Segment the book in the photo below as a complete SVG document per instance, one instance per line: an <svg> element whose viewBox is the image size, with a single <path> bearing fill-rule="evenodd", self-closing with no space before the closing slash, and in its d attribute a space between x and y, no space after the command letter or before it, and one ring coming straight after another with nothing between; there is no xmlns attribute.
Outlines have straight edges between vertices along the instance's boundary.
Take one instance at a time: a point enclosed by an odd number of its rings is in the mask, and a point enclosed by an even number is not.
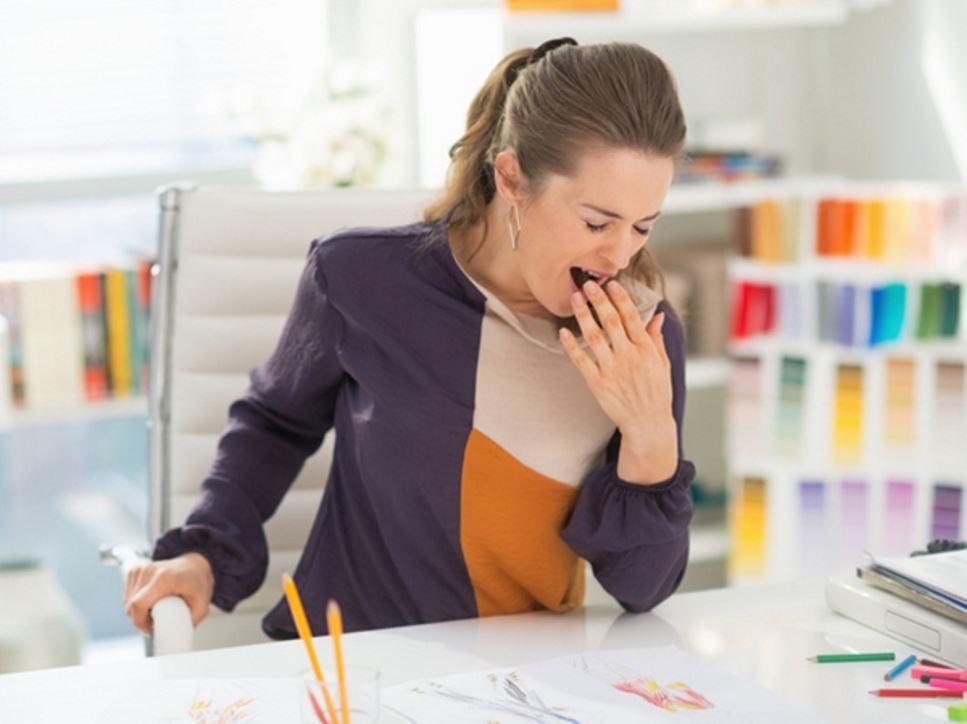
<svg viewBox="0 0 967 724"><path fill-rule="evenodd" d="M141 378L141 389L146 393L149 385L151 336L150 317L152 286L152 262L148 260L142 260L137 267L139 321L141 325L142 355Z"/></svg>
<svg viewBox="0 0 967 724"><path fill-rule="evenodd" d="M84 400L84 360L80 311L74 277L65 271L48 276L46 272L18 280L21 320L21 336L25 398L26 406L34 408L78 403Z"/></svg>
<svg viewBox="0 0 967 724"><path fill-rule="evenodd" d="M14 281L0 281L0 316L4 317L7 323L8 346L9 384L9 392L14 406L22 406L24 402L23 365L21 338L21 320L18 287Z"/></svg>
<svg viewBox="0 0 967 724"><path fill-rule="evenodd" d="M106 351L107 347L107 339L104 315L104 301L101 281L99 272L89 271L79 273L76 278L82 329L84 368L84 380L86 399L93 401L104 399L108 394L108 381Z"/></svg>
<svg viewBox="0 0 967 724"><path fill-rule="evenodd" d="M129 301L125 269L110 269L105 274L107 320L108 324L108 366L113 396L129 396L132 391L132 377L130 343L131 338Z"/></svg>
<svg viewBox="0 0 967 724"><path fill-rule="evenodd" d="M125 269L124 274L125 289L127 298L128 316L130 371L131 394L139 394L143 392L144 343L143 334L143 324L139 288L139 279L137 269Z"/></svg>

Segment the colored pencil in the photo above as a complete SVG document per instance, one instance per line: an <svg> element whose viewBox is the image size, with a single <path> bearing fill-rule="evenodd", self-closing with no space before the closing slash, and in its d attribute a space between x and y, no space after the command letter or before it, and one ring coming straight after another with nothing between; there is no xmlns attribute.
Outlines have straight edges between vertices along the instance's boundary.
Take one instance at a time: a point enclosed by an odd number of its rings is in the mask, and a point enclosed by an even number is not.
<svg viewBox="0 0 967 724"><path fill-rule="evenodd" d="M876 653L836 654L825 654L807 658L807 660L820 663L859 662L882 661L893 661L896 657L894 652L878 652Z"/></svg>
<svg viewBox="0 0 967 724"><path fill-rule="evenodd" d="M944 663L922 658L918 660L919 665L934 667L944 669L954 669L955 667Z"/></svg>
<svg viewBox="0 0 967 724"><path fill-rule="evenodd" d="M936 677L931 677L929 684L929 686L962 693L967 691L967 683L953 680Z"/></svg>
<svg viewBox="0 0 967 724"><path fill-rule="evenodd" d="M311 631L295 582L287 572L282 574L284 592L298 632L306 648L314 674L321 687L331 722L337 724L338 720L333 702L327 686L313 645Z"/></svg>
<svg viewBox="0 0 967 724"><path fill-rule="evenodd" d="M315 696L312 691L307 689L307 691L310 701L313 710L321 724L331 724L326 718Z"/></svg>
<svg viewBox="0 0 967 724"><path fill-rule="evenodd" d="M341 611L336 601L330 600L327 606L327 621L330 635L333 641L334 652L337 669L342 713L342 724L350 724L350 712L341 639L343 627Z"/></svg>
<svg viewBox="0 0 967 724"><path fill-rule="evenodd" d="M923 666L914 666L911 672L911 678L920 678L924 676L952 679L967 681L967 669L958 669L942 668Z"/></svg>
<svg viewBox="0 0 967 724"><path fill-rule="evenodd" d="M937 689L879 689L868 692L876 697L891 698L961 698L962 694L960 692Z"/></svg>
<svg viewBox="0 0 967 724"><path fill-rule="evenodd" d="M916 655L911 654L888 671L884 676L884 681L890 681L915 663L916 663L917 659Z"/></svg>
<svg viewBox="0 0 967 724"><path fill-rule="evenodd" d="M934 675L924 675L919 678L920 683L929 684L931 680L936 679L945 679L949 681L957 681L956 679L952 679L949 677L941 677Z"/></svg>

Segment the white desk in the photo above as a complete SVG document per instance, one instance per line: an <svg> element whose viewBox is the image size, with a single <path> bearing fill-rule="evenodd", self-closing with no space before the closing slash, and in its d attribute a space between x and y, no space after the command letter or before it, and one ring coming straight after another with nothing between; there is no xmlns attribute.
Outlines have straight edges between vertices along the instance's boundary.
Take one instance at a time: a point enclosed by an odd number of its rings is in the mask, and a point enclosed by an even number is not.
<svg viewBox="0 0 967 724"><path fill-rule="evenodd" d="M379 665L386 686L417 678L517 664L589 649L639 647L674 644L733 673L753 681L836 722L925 722L946 720L946 707L958 700L878 700L866 692L885 685L881 677L890 664L861 663L817 665L805 658L823 652L894 650L899 657L912 653L928 656L829 611L824 604L822 580L782 585L764 585L675 595L649 614L629 615L614 607L595 606L562 615L539 613L451 622L352 634L346 637L345 646L350 663ZM29 724L47 721L80 721L72 703L78 701L84 688L112 681L169 677L258 676L291 676L307 666L302 643L291 641L120 663L0 676L0 723L20 724L24 702L35 701ZM908 675L890 686L908 682Z"/></svg>

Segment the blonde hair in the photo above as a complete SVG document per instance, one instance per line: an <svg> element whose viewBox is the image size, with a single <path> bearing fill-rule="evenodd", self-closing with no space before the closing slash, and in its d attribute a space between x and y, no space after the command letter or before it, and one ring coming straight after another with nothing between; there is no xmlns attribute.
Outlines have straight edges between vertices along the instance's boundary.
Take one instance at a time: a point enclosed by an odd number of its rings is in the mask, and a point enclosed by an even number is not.
<svg viewBox="0 0 967 724"><path fill-rule="evenodd" d="M450 150L451 161L444 190L424 211L424 223L435 224L445 219L449 227L466 228L483 222L486 234L486 209L495 195L494 160L499 152L511 149L516 155L529 192L536 194L549 174L572 175L582 154L594 147L627 148L662 157L678 157L682 152L686 128L674 81L665 64L655 54L636 44L618 43L578 46L569 38L547 42L537 49L525 48L512 52L500 61L474 98L468 110L466 132ZM664 280L656 260L646 246L631 259L627 274L664 293Z"/></svg>

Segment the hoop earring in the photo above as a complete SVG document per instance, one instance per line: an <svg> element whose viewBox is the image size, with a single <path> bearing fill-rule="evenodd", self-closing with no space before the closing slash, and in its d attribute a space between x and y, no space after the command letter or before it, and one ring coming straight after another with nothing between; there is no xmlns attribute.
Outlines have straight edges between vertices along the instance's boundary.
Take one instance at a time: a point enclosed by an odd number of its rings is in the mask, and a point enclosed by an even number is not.
<svg viewBox="0 0 967 724"><path fill-rule="evenodd" d="M515 252L518 248L518 241L521 230L521 221L519 211L516 206L511 206L511 212L508 217L508 230L511 242L512 248Z"/></svg>

